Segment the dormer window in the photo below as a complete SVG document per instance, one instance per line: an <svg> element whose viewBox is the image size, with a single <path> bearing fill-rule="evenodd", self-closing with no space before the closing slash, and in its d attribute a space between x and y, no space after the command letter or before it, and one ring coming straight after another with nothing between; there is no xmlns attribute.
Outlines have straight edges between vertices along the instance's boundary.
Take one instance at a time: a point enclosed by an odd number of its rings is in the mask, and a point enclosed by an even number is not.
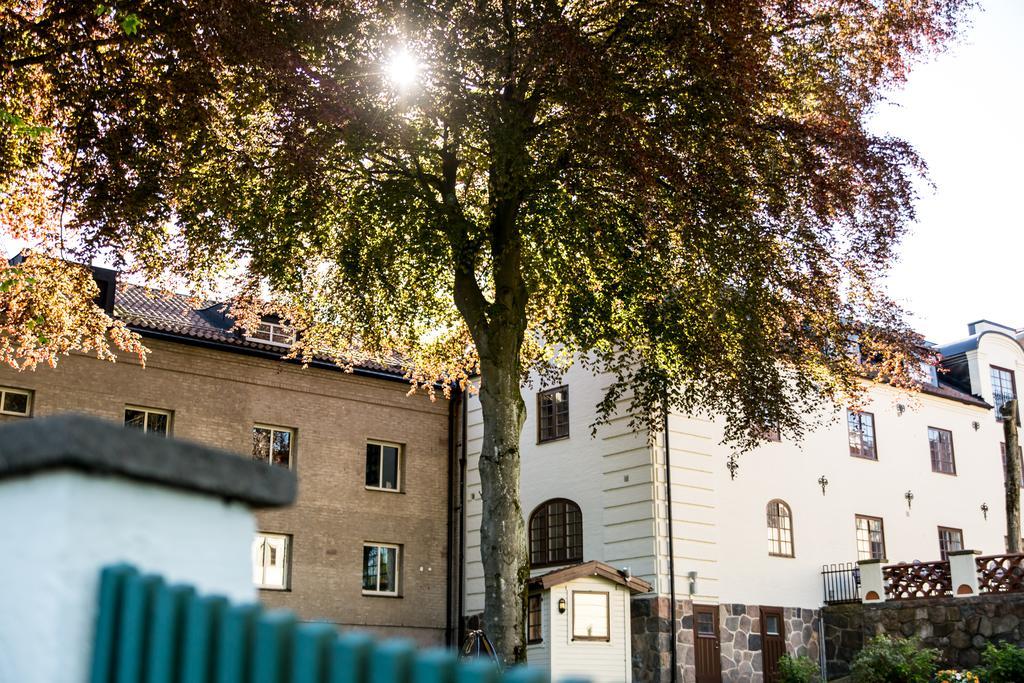
<svg viewBox="0 0 1024 683"><path fill-rule="evenodd" d="M257 329L249 334L246 338L251 341L255 341L285 347L291 346L295 340L295 333L293 328L282 324L264 321L260 323Z"/></svg>

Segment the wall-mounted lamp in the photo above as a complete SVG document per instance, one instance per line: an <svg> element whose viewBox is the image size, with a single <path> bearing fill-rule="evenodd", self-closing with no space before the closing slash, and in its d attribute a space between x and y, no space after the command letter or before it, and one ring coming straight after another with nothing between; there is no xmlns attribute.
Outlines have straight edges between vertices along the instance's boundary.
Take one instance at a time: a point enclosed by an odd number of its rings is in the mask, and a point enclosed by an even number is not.
<svg viewBox="0 0 1024 683"><path fill-rule="evenodd" d="M558 610L560 614L564 614L567 609L567 603L565 597L559 599L558 604Z"/></svg>
<svg viewBox="0 0 1024 683"><path fill-rule="evenodd" d="M907 501L908 511L912 508L912 502L914 498L914 495L912 491L908 490L904 495L904 497Z"/></svg>
<svg viewBox="0 0 1024 683"><path fill-rule="evenodd" d="M828 478L824 474L817 480L817 482L821 488L823 497L826 493L826 487L828 486L829 482Z"/></svg>
<svg viewBox="0 0 1024 683"><path fill-rule="evenodd" d="M896 409L898 416L902 416L906 410L906 406L902 404L896 404Z"/></svg>
<svg viewBox="0 0 1024 683"><path fill-rule="evenodd" d="M734 455L730 455L727 461L727 468L730 473L730 478L734 480L736 476L736 473L739 467L738 458Z"/></svg>
<svg viewBox="0 0 1024 683"><path fill-rule="evenodd" d="M973 421L972 423L972 427L974 431L978 431L980 428L980 422L978 421Z"/></svg>
<svg viewBox="0 0 1024 683"><path fill-rule="evenodd" d="M687 576L689 581L689 594L694 596L697 592L697 578L698 574L697 571L690 571Z"/></svg>
<svg viewBox="0 0 1024 683"><path fill-rule="evenodd" d="M986 503L982 503L980 507L981 512L982 511L984 519L987 520L987 516L989 511L989 507Z"/></svg>

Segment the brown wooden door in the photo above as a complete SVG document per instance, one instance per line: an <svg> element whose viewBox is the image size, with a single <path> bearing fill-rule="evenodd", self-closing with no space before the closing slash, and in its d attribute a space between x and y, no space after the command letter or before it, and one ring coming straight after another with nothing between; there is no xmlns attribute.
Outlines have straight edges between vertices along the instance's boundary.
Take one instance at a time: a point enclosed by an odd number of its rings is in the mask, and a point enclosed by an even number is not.
<svg viewBox="0 0 1024 683"><path fill-rule="evenodd" d="M721 683L721 669L718 606L700 605L694 605L693 625L694 629L694 651L696 671L696 683Z"/></svg>
<svg viewBox="0 0 1024 683"><path fill-rule="evenodd" d="M783 617L783 612L781 608L761 607L760 612L762 651L762 657L765 683L777 683L779 679L779 659L786 653L785 636L785 623Z"/></svg>

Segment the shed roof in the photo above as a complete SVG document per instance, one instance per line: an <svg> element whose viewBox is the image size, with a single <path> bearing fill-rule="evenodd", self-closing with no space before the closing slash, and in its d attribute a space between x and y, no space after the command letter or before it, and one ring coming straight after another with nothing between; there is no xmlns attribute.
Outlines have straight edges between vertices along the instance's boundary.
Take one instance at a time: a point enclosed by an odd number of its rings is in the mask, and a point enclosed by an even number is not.
<svg viewBox="0 0 1024 683"><path fill-rule="evenodd" d="M563 584L578 578L594 576L608 580L628 588L632 593L645 593L651 591L652 585L646 581L637 577L627 575L608 564L597 560L594 560L555 570L529 579L529 585L546 590L558 585Z"/></svg>

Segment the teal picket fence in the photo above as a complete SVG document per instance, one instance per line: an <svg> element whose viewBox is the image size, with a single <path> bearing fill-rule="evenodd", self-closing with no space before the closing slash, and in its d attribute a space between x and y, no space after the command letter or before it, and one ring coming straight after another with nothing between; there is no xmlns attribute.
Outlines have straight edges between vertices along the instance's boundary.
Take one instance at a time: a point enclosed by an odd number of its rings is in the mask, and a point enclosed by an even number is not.
<svg viewBox="0 0 1024 683"><path fill-rule="evenodd" d="M526 667L500 671L486 661L459 661L453 652L441 649L419 650L409 640L375 640L364 633L340 634L332 624L300 622L291 611L265 609L257 604L231 604L222 596L199 595L191 586L169 584L159 576L141 573L129 565L114 565L101 571L98 609L90 683L542 683L548 680L546 672Z"/></svg>

